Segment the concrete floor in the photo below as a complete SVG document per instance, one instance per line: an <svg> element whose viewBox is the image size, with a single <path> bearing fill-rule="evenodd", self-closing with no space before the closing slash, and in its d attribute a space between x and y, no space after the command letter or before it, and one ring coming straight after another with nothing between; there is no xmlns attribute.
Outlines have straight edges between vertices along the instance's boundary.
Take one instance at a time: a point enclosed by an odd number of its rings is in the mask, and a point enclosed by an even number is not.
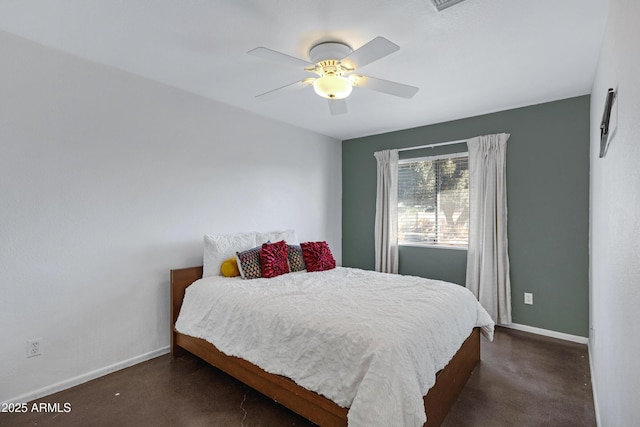
<svg viewBox="0 0 640 427"><path fill-rule="evenodd" d="M252 427L314 426L307 421L193 356L184 356L173 361L166 355L29 403L29 409L36 403L58 404L60 412L30 412L26 414L0 413L0 426L119 426L229 426ZM587 346L503 328L497 328L494 343L482 339L482 359L445 421L442 427L485 426L489 427L514 426L574 426L587 427L596 425L590 377Z"/></svg>

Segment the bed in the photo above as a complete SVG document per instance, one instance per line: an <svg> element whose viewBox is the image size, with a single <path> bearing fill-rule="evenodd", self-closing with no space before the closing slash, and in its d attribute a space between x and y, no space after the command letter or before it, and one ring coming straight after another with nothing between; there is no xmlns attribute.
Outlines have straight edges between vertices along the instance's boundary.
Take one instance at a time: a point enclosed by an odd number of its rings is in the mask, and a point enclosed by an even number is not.
<svg viewBox="0 0 640 427"><path fill-rule="evenodd" d="M193 329L187 333L179 332L184 326L176 328L186 294L190 292L189 287L206 289L232 284L233 288L224 288L224 296L232 289L242 289L241 282L224 282L218 278L203 278L203 266L171 270L171 357L178 357L186 351L195 355L320 426L345 426L352 421L345 401L327 397L327 392L318 393L302 386L307 376L314 374L305 373L294 381L286 372L280 372L272 366L265 367L262 360L258 363L253 363L245 359L253 360L254 354L249 357L236 357L235 350L229 351L229 343L218 344L222 351L203 337L204 333ZM484 319L465 333L450 358L438 370L428 388L421 395L420 408L422 418L426 412L426 426L437 426L441 424L480 359L480 339L481 331L490 339L493 331L493 323L487 314ZM342 277L376 273L338 267L328 274L331 281L341 280ZM282 281L287 287L292 280L305 281L313 274L321 275L326 273L301 273L288 274ZM380 392L376 398L381 402L389 401L392 407L392 393ZM205 329L215 329L215 322L202 320L201 325ZM258 282L253 282L250 289L242 292L251 293L262 285ZM283 290L278 298L283 297L283 304L288 302L289 293ZM405 425L401 420L387 425ZM478 319L484 315L480 306ZM365 425L361 420L353 425ZM198 313L197 319L205 317ZM226 327L236 325L229 322ZM414 416L410 423L414 423Z"/></svg>

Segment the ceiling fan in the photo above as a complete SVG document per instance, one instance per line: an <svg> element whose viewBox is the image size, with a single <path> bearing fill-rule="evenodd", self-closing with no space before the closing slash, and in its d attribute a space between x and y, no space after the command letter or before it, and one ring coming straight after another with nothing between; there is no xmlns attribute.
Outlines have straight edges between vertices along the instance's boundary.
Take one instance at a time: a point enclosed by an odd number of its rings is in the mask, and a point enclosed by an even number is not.
<svg viewBox="0 0 640 427"><path fill-rule="evenodd" d="M417 87L354 73L355 71L398 50L399 46L382 37L377 37L354 51L350 46L340 42L323 42L312 47L309 52L309 61L295 57L263 47L258 47L247 52L250 55L269 60L303 67L305 71L314 73L319 77L310 77L264 93L257 95L257 99L268 101L295 90L311 86L318 95L329 100L329 107L332 115L343 114L347 112L346 98L350 95L353 87L365 88L408 99L413 97L419 91Z"/></svg>

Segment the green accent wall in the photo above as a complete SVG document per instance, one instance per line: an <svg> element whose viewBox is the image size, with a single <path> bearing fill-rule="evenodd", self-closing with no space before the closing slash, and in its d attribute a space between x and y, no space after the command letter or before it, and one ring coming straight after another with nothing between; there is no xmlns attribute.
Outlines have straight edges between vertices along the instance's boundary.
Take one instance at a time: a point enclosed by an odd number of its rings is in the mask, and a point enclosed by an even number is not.
<svg viewBox="0 0 640 427"><path fill-rule="evenodd" d="M392 148L403 148L463 139L481 135L505 132L511 134L507 144L507 182L509 251L511 272L513 322L526 325L584 337L588 336L588 277L590 96L583 96L443 123L343 141L342 148L343 207L342 226L343 230L342 265L372 270L374 266L374 234L376 175L375 151ZM399 252L399 273L445 280L464 285L466 272L466 251L462 250L401 246ZM401 152L401 158L419 156L429 152L434 155L467 150L464 145L453 145L417 151ZM533 292L534 305L524 305L524 292Z"/></svg>

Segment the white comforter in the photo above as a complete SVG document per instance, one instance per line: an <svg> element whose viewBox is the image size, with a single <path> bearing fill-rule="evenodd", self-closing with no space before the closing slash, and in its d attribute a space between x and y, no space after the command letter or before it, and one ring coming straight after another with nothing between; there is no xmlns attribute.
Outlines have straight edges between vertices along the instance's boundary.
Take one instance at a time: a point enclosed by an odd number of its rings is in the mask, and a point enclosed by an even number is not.
<svg viewBox="0 0 640 427"><path fill-rule="evenodd" d="M349 268L337 268L323 272L296 272L270 279L244 280L217 276L201 279L188 287L176 327L179 332L209 341L226 354L243 358L269 372L286 376L305 388L325 396L343 407L349 407L348 422L350 427L422 426L426 420L422 398L435 382L435 374L447 364L474 326L480 326L485 337L492 340L494 323L472 294L464 287L444 282L409 276L401 276Z"/></svg>

